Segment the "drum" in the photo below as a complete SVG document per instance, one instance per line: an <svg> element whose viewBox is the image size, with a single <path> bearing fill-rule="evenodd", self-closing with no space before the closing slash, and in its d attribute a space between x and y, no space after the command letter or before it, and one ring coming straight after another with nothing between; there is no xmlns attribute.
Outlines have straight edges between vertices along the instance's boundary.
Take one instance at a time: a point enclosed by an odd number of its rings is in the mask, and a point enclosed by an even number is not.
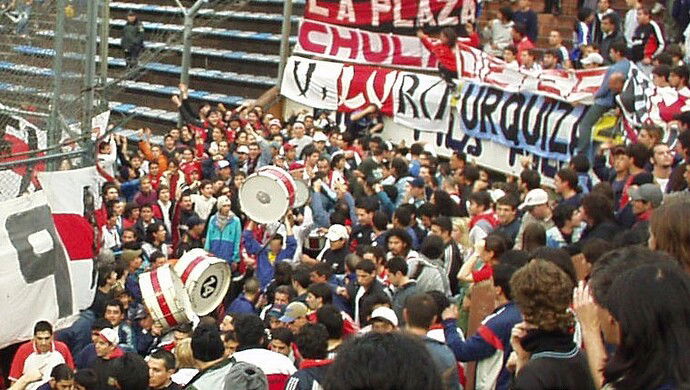
<svg viewBox="0 0 690 390"><path fill-rule="evenodd" d="M315 258L324 248L327 242L327 239L325 233L322 233L318 230L314 230L309 233L308 237L304 240L303 245L303 252L311 257Z"/></svg>
<svg viewBox="0 0 690 390"><path fill-rule="evenodd" d="M295 180L295 201L294 208L298 208L304 206L308 202L310 194L309 187L305 181L299 180Z"/></svg>
<svg viewBox="0 0 690 390"><path fill-rule="evenodd" d="M168 264L149 272L143 273L139 276L139 283L144 303L149 310L154 321L161 324L165 331L179 325L191 322L195 315L188 295L181 280L172 270Z"/></svg>
<svg viewBox="0 0 690 390"><path fill-rule="evenodd" d="M214 257L201 248L197 248L189 251L182 256L177 262L174 267L174 271L180 278L188 294L193 310L197 315L202 316L211 312L220 305L224 298L230 285L231 279L231 271L229 265L225 260Z"/></svg>
<svg viewBox="0 0 690 390"><path fill-rule="evenodd" d="M290 174L280 168L273 166L266 166L261 168L255 173L247 177L239 192L239 198L241 210L252 220L258 223L263 224L279 221L286 213L290 209L294 207L295 201L295 182Z"/></svg>

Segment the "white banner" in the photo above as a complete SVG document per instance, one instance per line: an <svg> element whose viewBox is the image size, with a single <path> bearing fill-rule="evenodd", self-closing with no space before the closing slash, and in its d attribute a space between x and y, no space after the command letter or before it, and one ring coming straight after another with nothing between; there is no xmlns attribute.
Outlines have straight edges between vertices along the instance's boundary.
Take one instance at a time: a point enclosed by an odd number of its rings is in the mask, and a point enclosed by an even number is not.
<svg viewBox="0 0 690 390"><path fill-rule="evenodd" d="M41 172L38 174L38 178L44 190L47 199L53 214L76 214L82 216L85 214L84 198L85 198L85 190L89 193L93 202L92 209L99 209L101 206L100 185L106 180L96 170L95 166L90 167L65 171Z"/></svg>
<svg viewBox="0 0 690 390"><path fill-rule="evenodd" d="M337 82L342 70L343 64L323 61L316 61L298 57L290 57L283 73L283 78L281 88L281 94L293 100L313 107L317 107L334 110L338 109L338 87Z"/></svg>
<svg viewBox="0 0 690 390"><path fill-rule="evenodd" d="M111 113L109 110L97 115L92 118L92 141L103 136L107 130L110 114Z"/></svg>
<svg viewBox="0 0 690 390"><path fill-rule="evenodd" d="M31 338L34 324L40 320L47 320L58 328L72 316L78 312L78 306L75 302L75 293L71 280L68 254L62 243L52 219L51 212L43 191L38 191L32 194L0 203L0 295L2 299L0 312L0 348Z"/></svg>
<svg viewBox="0 0 690 390"><path fill-rule="evenodd" d="M440 77L408 72L399 72L393 91L393 117L395 122L414 129L428 131L446 133L448 128L451 108L449 102L452 91L450 86Z"/></svg>
<svg viewBox="0 0 690 390"><path fill-rule="evenodd" d="M515 148L510 148L494 142L471 137L464 133L457 122L457 117L453 114L451 128L446 134L420 131L395 123L392 119L384 117L384 129L381 134L382 138L398 145L402 142L409 147L412 143L420 142L425 144L441 156L450 157L454 150L467 154L467 161L505 174L518 176L523 169L520 163L521 157L530 154ZM564 163L554 160L545 159L535 155L531 155L533 163L531 168L537 170L542 176L542 184L552 186L554 174L565 165Z"/></svg>

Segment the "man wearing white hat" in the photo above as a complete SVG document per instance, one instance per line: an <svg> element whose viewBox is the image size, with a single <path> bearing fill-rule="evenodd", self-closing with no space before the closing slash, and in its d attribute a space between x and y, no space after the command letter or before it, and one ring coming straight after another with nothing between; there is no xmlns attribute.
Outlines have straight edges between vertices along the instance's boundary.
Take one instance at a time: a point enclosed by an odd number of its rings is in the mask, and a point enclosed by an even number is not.
<svg viewBox="0 0 690 390"><path fill-rule="evenodd" d="M526 196L524 201L518 208L524 212L521 222L520 228L517 235L514 249L522 249L523 245L523 237L525 228L529 225L535 223L542 225L546 231L555 225L551 218L552 214L551 208L548 204L549 200L547 192L541 188L537 188L529 191Z"/></svg>
<svg viewBox="0 0 690 390"><path fill-rule="evenodd" d="M324 251L317 256L317 260L309 258L307 255L303 255L303 262L312 265L319 261L327 262L331 267L334 274L344 274L345 270L345 257L350 253L348 249L349 239L349 231L345 226L338 224L330 226L326 235L329 242L329 248Z"/></svg>
<svg viewBox="0 0 690 390"><path fill-rule="evenodd" d="M124 356L124 351L118 347L120 341L117 329L109 328L104 328L99 333L94 345L97 357L91 364L89 367L95 371L99 379L101 386L97 388L106 388L107 381L110 374L110 370L111 362L116 359Z"/></svg>

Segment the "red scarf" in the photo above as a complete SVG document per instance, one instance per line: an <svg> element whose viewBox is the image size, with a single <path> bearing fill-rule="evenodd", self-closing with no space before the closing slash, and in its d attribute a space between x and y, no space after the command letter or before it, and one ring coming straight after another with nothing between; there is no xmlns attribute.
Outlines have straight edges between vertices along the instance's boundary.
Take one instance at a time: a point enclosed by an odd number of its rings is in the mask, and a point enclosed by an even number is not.
<svg viewBox="0 0 690 390"><path fill-rule="evenodd" d="M478 215L473 216L469 224L469 228L472 229L479 221L484 220L485 220L490 223L493 228L497 227L499 225L499 221L498 221L494 212L492 211L487 211L489 212L484 212Z"/></svg>

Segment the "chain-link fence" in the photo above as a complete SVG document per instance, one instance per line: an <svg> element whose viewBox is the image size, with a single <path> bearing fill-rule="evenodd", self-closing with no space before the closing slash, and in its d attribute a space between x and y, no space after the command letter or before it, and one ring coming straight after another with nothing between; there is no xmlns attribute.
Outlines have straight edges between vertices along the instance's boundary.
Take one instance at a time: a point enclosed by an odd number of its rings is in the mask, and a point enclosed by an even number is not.
<svg viewBox="0 0 690 390"><path fill-rule="evenodd" d="M142 78L147 72L147 64L155 61L182 64L184 12L179 7L191 8L196 2L191 0L170 0L170 12L157 15L157 21L165 28L146 30L145 43L136 67L126 66L121 41L123 26L127 19L122 14L111 15L110 0L0 0L0 200L20 195L35 188L34 172L44 169L65 169L83 164L93 164L94 146L91 137L91 118L100 112L108 109L108 101L124 89L127 83ZM194 23L194 32L221 27L228 28L227 19L247 5L249 1L221 0L217 1L202 1ZM124 125L123 116L118 116L110 125ZM74 155L80 149L90 151L83 156ZM143 0L138 3L162 3ZM194 33L187 42L194 43ZM102 62L101 58L104 54L109 57ZM47 159L51 154L59 157Z"/></svg>

